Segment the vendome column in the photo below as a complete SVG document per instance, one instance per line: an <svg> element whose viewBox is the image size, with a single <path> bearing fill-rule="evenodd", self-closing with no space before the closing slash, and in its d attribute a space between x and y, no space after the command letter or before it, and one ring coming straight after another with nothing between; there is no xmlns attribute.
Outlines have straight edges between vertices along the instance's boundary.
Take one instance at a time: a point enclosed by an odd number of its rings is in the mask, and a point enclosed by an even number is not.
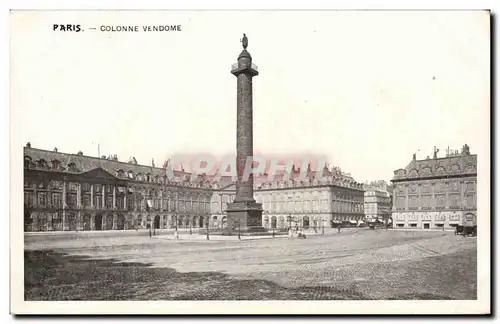
<svg viewBox="0 0 500 324"><path fill-rule="evenodd" d="M252 78L258 75L257 67L252 64L252 58L250 54L246 49L248 45L248 40L245 33L242 40L243 49L238 58L237 64L233 64L231 72L237 79L237 153L236 160L238 179L236 185L236 196L234 202L228 204L227 213L227 226L223 232L234 235L241 231L242 234L251 233L266 232L262 225L262 205L256 202L253 196L253 176L251 173L248 179L243 179L244 170L248 157L253 157L253 127Z"/></svg>

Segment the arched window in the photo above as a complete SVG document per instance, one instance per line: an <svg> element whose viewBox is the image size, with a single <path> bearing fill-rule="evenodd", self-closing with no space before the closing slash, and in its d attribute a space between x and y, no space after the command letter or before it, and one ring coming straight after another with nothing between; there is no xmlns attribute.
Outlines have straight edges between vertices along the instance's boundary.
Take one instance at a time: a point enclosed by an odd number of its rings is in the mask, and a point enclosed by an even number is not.
<svg viewBox="0 0 500 324"><path fill-rule="evenodd" d="M276 216L273 216L271 219L271 228L275 229L277 225L277 220Z"/></svg>
<svg viewBox="0 0 500 324"><path fill-rule="evenodd" d="M308 229L310 225L309 222L309 218L308 216L304 216L303 219L303 227L304 229Z"/></svg>

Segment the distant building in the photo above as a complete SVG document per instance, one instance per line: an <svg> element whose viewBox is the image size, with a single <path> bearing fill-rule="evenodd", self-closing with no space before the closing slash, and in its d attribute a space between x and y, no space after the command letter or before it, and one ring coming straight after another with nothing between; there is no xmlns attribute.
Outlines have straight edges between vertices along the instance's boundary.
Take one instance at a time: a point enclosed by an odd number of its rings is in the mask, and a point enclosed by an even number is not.
<svg viewBox="0 0 500 324"><path fill-rule="evenodd" d="M434 154L433 158L428 157L423 160L417 160L415 153L412 160L405 168L394 171L392 182L394 186L394 201L392 210L393 226L397 228L409 228L430 229L451 228L459 225L470 226L475 225L477 217L477 155L471 154L468 145L464 145L460 152L448 150L445 157L437 157L438 149L434 149Z"/></svg>
<svg viewBox="0 0 500 324"><path fill-rule="evenodd" d="M182 169L174 171L176 180L168 179L164 168L155 167L154 160L150 166L138 164L137 160L131 157L128 163L119 161L116 155L96 157L87 156L80 152L72 154L32 148L29 142L24 149L24 231L60 231L125 230L144 228L195 228L206 227L217 228L226 226L226 215L227 203L234 201L235 187L231 177L224 177L215 180L214 175L198 175L196 181L189 181L192 175ZM363 217L363 186L337 168L329 170L325 167L320 177L308 168L305 179L299 179L300 169L293 171L289 181L284 181L284 170L270 182L267 175L255 176L255 199L263 204L262 225L268 228L285 228L291 225L305 228L327 226L339 223L354 224Z"/></svg>
<svg viewBox="0 0 500 324"><path fill-rule="evenodd" d="M376 181L364 184L364 204L365 222L369 223L373 223L377 222L387 224L391 222L390 220L392 209L392 187L384 181Z"/></svg>

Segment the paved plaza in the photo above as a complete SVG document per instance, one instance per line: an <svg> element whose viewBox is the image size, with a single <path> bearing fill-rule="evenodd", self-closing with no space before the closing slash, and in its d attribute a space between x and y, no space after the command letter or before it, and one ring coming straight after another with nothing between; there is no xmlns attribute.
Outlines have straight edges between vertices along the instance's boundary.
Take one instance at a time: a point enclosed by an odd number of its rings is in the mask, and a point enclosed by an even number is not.
<svg viewBox="0 0 500 324"><path fill-rule="evenodd" d="M132 233L68 233L25 236L25 294L27 300L314 300L341 299L476 299L476 238L456 236L452 232L379 230L357 229L344 230L340 233L329 230L323 235L311 235L304 239L290 239L283 236L258 240L245 238L243 240L212 238L208 241L198 234L180 233L180 240L172 239L171 233L162 233L150 238L147 231Z"/></svg>

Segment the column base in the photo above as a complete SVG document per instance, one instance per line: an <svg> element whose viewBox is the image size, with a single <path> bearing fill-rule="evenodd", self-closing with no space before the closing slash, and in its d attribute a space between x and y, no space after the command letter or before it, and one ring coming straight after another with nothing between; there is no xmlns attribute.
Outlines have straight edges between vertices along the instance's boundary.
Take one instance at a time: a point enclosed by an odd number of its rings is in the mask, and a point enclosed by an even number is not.
<svg viewBox="0 0 500 324"><path fill-rule="evenodd" d="M244 202L235 202L228 204L227 211L227 225L223 230L224 235L241 235L264 235L269 232L262 225L262 204L257 203L254 201L246 201Z"/></svg>

